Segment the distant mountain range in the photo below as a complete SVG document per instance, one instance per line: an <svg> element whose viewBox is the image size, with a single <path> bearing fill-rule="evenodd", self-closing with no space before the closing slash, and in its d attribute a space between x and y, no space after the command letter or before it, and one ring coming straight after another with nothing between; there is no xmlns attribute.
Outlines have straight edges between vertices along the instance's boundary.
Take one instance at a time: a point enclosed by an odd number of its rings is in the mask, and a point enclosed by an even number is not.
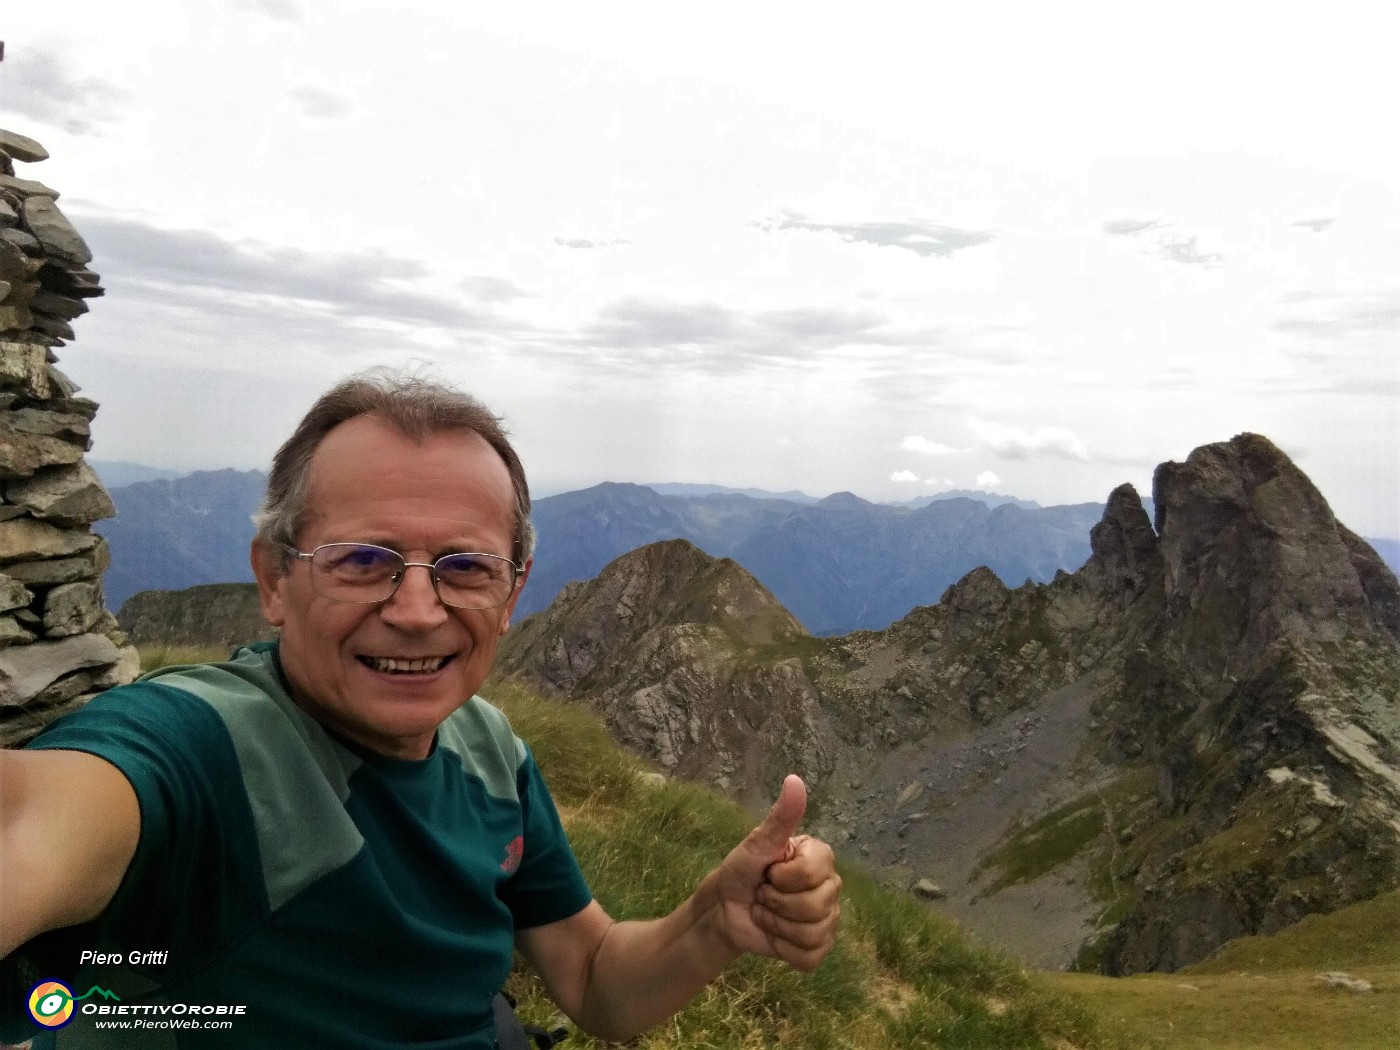
<svg viewBox="0 0 1400 1050"><path fill-rule="evenodd" d="M661 539L686 539L712 556L734 558L770 590L814 635L884 628L918 606L933 604L952 583L977 566L989 566L1008 586L1048 582L1060 571L1075 571L1089 556L1089 530L1102 514L1102 504L1049 507L990 493L943 493L900 504L875 504L845 492L819 499L798 492L774 493L702 485L606 483L536 500L535 515L540 541L534 568L517 611L519 617L544 609L568 582L592 578L615 557ZM207 583L251 582L247 551L267 477L262 471L203 471L176 476L137 464L95 461L93 465L112 493L119 515L94 527L111 545L113 563L105 578L107 604L114 610L142 589L176 590ZM1400 563L1400 542L1372 541L1392 567ZM143 479L118 485L121 477Z"/></svg>
<svg viewBox="0 0 1400 1050"><path fill-rule="evenodd" d="M103 576L107 606L116 611L132 594L149 589L174 590L207 583L252 582L248 551L254 532L252 515L260 504L266 483L266 474L254 471L241 472L229 469L139 482L109 489L118 512L116 517L94 524L94 531L105 537L112 551L112 564Z"/></svg>
<svg viewBox="0 0 1400 1050"><path fill-rule="evenodd" d="M843 492L812 503L724 494L690 497L662 495L648 486L608 483L540 500L534 513L541 543L531 580L517 610L523 616L544 609L568 581L590 579L615 557L652 542L684 538L711 556L732 558L754 575L815 635L883 628L915 607L936 602L946 588L971 569L985 564L1011 585L1052 579L1058 571L1076 569L1089 555L1088 533L1103 511L1098 504L1028 510L1010 503L995 507L965 497L938 501L919 508L872 503Z"/></svg>

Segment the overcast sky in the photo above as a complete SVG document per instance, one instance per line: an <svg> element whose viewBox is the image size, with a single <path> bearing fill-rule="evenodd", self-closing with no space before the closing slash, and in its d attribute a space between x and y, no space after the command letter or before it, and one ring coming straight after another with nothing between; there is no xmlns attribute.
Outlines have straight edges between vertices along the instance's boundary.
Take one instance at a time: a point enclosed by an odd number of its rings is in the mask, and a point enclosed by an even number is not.
<svg viewBox="0 0 1400 1050"><path fill-rule="evenodd" d="M606 480L707 482L898 500L949 488L986 488L1048 503L1099 501L1124 480L1148 495L1154 465L1247 430L1265 434L1300 463L1346 523L1366 535L1400 537L1400 137L1394 134L1400 7L1368 4L772 4L374 4L350 0L68 1L9 5L1 24L0 125L39 139L53 158L18 172L51 185L93 249L107 290L60 354L63 369L101 403L93 457L177 468L262 467L315 395L343 374L378 363L424 362L506 415L541 495Z"/></svg>

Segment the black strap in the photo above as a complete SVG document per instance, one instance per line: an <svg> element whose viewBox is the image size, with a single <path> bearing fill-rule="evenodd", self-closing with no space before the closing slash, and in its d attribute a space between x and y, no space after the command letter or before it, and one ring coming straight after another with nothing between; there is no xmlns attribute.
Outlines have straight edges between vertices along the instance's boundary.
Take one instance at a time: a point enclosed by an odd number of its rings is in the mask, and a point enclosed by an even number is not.
<svg viewBox="0 0 1400 1050"><path fill-rule="evenodd" d="M532 1024L523 1024L515 1012L513 999L503 993L498 993L493 997L492 1005L498 1050L547 1050L566 1039L569 1033L563 1026L550 1031Z"/></svg>

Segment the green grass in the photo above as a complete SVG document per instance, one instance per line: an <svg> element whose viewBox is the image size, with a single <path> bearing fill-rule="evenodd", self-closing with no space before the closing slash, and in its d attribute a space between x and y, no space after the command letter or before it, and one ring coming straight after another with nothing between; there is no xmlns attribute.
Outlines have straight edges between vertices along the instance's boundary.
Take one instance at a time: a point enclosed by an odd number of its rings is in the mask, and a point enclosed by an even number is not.
<svg viewBox="0 0 1400 1050"><path fill-rule="evenodd" d="M1226 945L1210 959L1174 974L1146 974L1120 979L1078 974L1037 974L1032 980L1037 986L1078 998L1099 1016L1104 1033L1115 1045L1160 1050L1315 1050L1334 1047L1349 1050L1391 1050L1400 1045L1400 891L1326 915L1313 915L1272 936L1241 938ZM1318 973L1342 971L1372 983L1373 993L1355 993L1320 982Z"/></svg>
<svg viewBox="0 0 1400 1050"><path fill-rule="evenodd" d="M141 672L146 673L167 666L188 664L224 660L230 655L227 647L213 646L165 645L142 646L139 650Z"/></svg>
<svg viewBox="0 0 1400 1050"><path fill-rule="evenodd" d="M979 871L990 867L1000 869L999 877L985 892L989 894L1018 883L1032 881L1077 857L1103 834L1105 826L1105 811L1096 795L1090 794L1071 801L1042 816L1014 833L1005 844L987 855L978 866Z"/></svg>

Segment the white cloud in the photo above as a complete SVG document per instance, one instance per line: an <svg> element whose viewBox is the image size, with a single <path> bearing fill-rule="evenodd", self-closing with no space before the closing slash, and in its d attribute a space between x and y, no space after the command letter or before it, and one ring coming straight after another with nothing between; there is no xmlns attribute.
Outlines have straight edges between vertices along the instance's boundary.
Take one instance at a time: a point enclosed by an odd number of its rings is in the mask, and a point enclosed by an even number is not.
<svg viewBox="0 0 1400 1050"><path fill-rule="evenodd" d="M947 455L955 453L959 450L952 447L932 441L920 435L909 435L904 438L900 445L901 450L931 456Z"/></svg>
<svg viewBox="0 0 1400 1050"><path fill-rule="evenodd" d="M627 238L618 237L600 238L567 237L555 236L552 241L557 245L564 248L585 250L606 248L627 245L631 243Z"/></svg>
<svg viewBox="0 0 1400 1050"><path fill-rule="evenodd" d="M984 471L979 474L975 483L975 487L980 490L990 491L994 491L1002 485L1002 480L998 475L991 471Z"/></svg>
<svg viewBox="0 0 1400 1050"><path fill-rule="evenodd" d="M13 47L13 55L4 63L8 68L0 101L0 106L39 122L59 127L73 135L84 136L101 135L106 128L119 120L131 99L131 92L104 77L76 73L67 57L41 48Z"/></svg>
<svg viewBox="0 0 1400 1050"><path fill-rule="evenodd" d="M1102 231L1106 234L1112 236L1131 236L1157 228L1162 225L1159 220L1149 219L1123 218L1125 219L1107 220L1102 223Z"/></svg>
<svg viewBox="0 0 1400 1050"><path fill-rule="evenodd" d="M1315 233L1320 233L1325 231L1336 222L1336 216L1321 216L1303 219L1289 223L1290 227L1306 228Z"/></svg>
<svg viewBox="0 0 1400 1050"><path fill-rule="evenodd" d="M315 120L330 121L340 120L352 113L354 109L354 103L351 98L329 87L307 82L288 89L288 95L305 116Z"/></svg>
<svg viewBox="0 0 1400 1050"><path fill-rule="evenodd" d="M1164 234L1158 239L1156 251L1151 254L1185 265L1199 265L1210 266L1220 263L1223 259L1222 253L1201 251L1198 247L1198 237L1194 235L1178 234Z"/></svg>
<svg viewBox="0 0 1400 1050"><path fill-rule="evenodd" d="M290 0L234 0L233 7L258 13L273 20L294 23L302 22L303 16L298 4Z"/></svg>
<svg viewBox="0 0 1400 1050"><path fill-rule="evenodd" d="M920 480L917 474L907 470L900 470L892 473L889 480L896 482L903 483L916 482Z"/></svg>
<svg viewBox="0 0 1400 1050"><path fill-rule="evenodd" d="M848 243L864 243L879 247L894 247L903 249L924 257L948 257L958 250L987 243L995 236L994 231L959 228L920 219L847 223L823 223L807 221L800 213L784 212L781 217L760 221L754 225L767 231L782 230L796 230L820 233L833 233Z"/></svg>
<svg viewBox="0 0 1400 1050"><path fill-rule="evenodd" d="M1007 425L985 422L973 419L970 424L980 440L997 455L1009 459L1028 459L1034 456L1046 456L1087 462L1090 458L1085 444L1068 429L1056 427L1042 427L1032 432Z"/></svg>

